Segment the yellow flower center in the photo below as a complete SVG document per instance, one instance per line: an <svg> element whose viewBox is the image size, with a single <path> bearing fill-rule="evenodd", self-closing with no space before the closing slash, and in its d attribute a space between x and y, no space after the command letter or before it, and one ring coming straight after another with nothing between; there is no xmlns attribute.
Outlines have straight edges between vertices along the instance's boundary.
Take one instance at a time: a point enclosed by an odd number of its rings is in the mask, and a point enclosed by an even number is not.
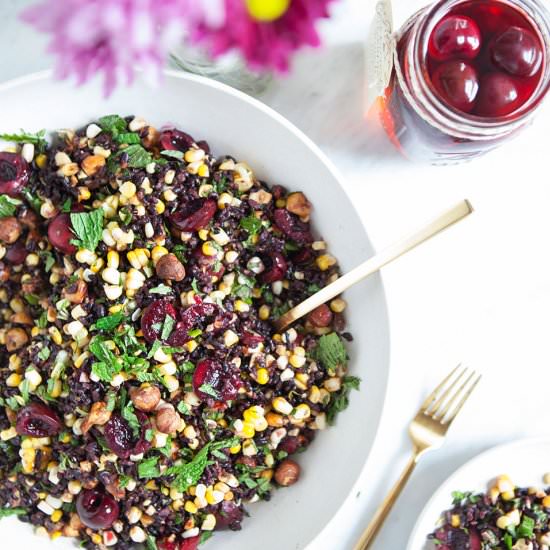
<svg viewBox="0 0 550 550"><path fill-rule="evenodd" d="M255 19L262 22L271 22L279 18L285 14L289 7L291 0L246 0L246 3L249 14Z"/></svg>

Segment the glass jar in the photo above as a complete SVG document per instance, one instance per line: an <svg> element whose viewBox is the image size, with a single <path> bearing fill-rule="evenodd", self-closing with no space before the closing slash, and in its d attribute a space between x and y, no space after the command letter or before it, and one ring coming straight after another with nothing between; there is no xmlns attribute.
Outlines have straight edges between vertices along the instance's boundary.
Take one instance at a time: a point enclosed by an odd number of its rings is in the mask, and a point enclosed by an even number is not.
<svg viewBox="0 0 550 550"><path fill-rule="evenodd" d="M442 0L419 11L408 20L397 34L393 71L390 82L380 102L380 115L382 123L392 142L409 158L436 164L445 164L466 161L484 154L515 135L531 122L550 86L550 16L541 0ZM457 110L445 103L434 89L428 71L428 43L435 25L451 10L459 6L473 3L504 4L518 12L537 34L543 49L543 56L540 80L531 95L518 109L507 115L494 118L477 116Z"/></svg>

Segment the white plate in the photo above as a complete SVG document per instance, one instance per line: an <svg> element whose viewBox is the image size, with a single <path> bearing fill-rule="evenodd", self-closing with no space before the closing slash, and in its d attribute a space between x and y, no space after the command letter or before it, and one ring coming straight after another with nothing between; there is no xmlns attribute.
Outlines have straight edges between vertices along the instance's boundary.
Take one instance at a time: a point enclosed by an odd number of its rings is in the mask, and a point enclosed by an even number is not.
<svg viewBox="0 0 550 550"><path fill-rule="evenodd" d="M467 491L482 492L486 491L492 481L499 475L508 474L516 486L543 486L543 476L550 471L550 437L542 438L521 440L493 448L479 455L468 462L445 481L431 498L420 515L409 540L407 550L435 550L435 545L427 542L427 535L433 532L442 512L450 508L452 504L452 499L451 495L453 491Z"/></svg>
<svg viewBox="0 0 550 550"><path fill-rule="evenodd" d="M0 132L78 127L102 115L112 113L141 115L158 126L171 122L199 139L206 139L216 154L228 153L249 163L261 179L307 193L314 206L313 220L316 228L328 242L331 250L339 259L344 270L348 270L372 254L373 250L361 221L339 182L339 176L326 158L312 142L281 116L259 102L241 93L212 81L178 73L167 73L165 84L154 90L138 80L131 88L122 88L108 99L103 99L99 83L78 89L71 84L52 81L48 74L33 75L0 86ZM356 338L351 348L351 372L363 378L363 390L352 396L350 408L339 417L337 428L321 433L308 452L298 458L303 468L303 478L296 486L276 492L271 502L248 507L252 517L244 521L242 533L218 533L206 546L211 550L301 550L307 547L330 521L351 491L370 453L382 411L385 396L389 362L389 333L384 294L380 276L374 276L347 292L349 328ZM34 537L30 528L11 518L0 523L1 548L21 547L42 550L53 547L48 541ZM56 541L55 548L70 548L68 541Z"/></svg>

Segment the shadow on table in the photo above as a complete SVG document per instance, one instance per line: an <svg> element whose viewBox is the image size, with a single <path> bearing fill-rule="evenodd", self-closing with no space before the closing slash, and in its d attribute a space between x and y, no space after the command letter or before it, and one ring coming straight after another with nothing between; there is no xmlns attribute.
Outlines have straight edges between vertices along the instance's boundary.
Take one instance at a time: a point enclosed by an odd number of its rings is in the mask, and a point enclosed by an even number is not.
<svg viewBox="0 0 550 550"><path fill-rule="evenodd" d="M291 75L275 80L259 98L285 116L300 128L328 154L337 153L341 158L349 157L348 161L370 164L374 162L391 160L406 162L390 143L376 115L371 114L367 119L365 112L365 78L363 44L359 43L338 44L321 50L309 51L296 57Z"/></svg>

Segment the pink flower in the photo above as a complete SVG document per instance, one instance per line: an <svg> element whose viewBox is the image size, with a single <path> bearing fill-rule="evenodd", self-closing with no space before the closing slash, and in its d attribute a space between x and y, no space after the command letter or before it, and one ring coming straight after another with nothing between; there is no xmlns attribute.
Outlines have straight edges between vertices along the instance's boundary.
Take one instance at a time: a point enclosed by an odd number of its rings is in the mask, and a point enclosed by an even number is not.
<svg viewBox="0 0 550 550"><path fill-rule="evenodd" d="M216 57L234 49L239 51L253 70L276 70L284 73L288 70L290 57L297 50L306 45L319 46L320 39L315 27L317 20L328 17L328 5L333 0L291 0L288 8L283 15L273 21L265 22L255 19L247 8L247 0L219 0L225 12L220 22L204 16L192 31L191 38L196 42L203 44L212 56Z"/></svg>
<svg viewBox="0 0 550 550"><path fill-rule="evenodd" d="M136 65L144 68L146 76L155 81L159 79L167 54L172 47L182 40L185 30L185 25L197 4L197 0L43 0L42 2L25 10L21 17L40 31L50 33L52 37L48 47L49 51L57 56L56 73L61 79L75 74L79 83L84 83L98 72L103 72L105 93L110 94L122 76L128 82L132 81Z"/></svg>

